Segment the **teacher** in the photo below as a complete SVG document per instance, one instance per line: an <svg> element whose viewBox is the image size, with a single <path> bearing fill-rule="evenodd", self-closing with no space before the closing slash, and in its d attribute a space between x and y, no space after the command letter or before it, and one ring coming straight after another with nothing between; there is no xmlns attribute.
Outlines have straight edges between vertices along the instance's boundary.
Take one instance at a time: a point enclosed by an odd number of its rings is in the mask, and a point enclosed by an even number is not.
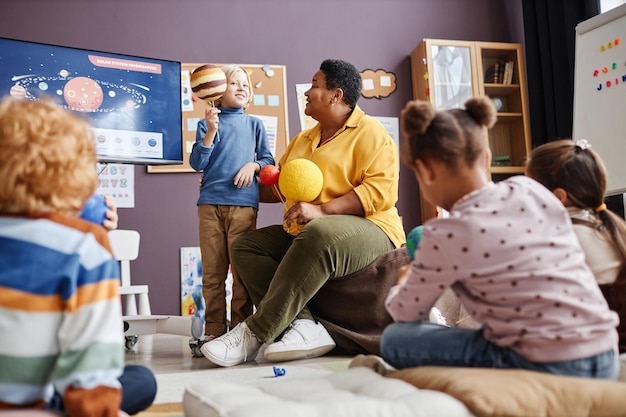
<svg viewBox="0 0 626 417"><path fill-rule="evenodd" d="M232 267L237 270L257 308L254 314L225 334L204 344L200 349L207 359L221 366L232 366L254 359L264 343L264 359L274 362L316 357L326 354L335 347L335 343L323 325L316 321L307 307L307 303L329 279L339 279L364 268L382 254L400 246L406 241L403 226L395 205L398 197L399 165L397 148L387 131L378 121L364 113L356 104L361 94L361 76L353 65L345 61L326 59L313 76L311 88L305 92L306 102L305 113L317 121L317 125L298 134L291 140L278 166L298 158L306 158L318 165L324 176L324 186L318 197L310 202L286 200L283 223L243 233L233 243Z"/></svg>

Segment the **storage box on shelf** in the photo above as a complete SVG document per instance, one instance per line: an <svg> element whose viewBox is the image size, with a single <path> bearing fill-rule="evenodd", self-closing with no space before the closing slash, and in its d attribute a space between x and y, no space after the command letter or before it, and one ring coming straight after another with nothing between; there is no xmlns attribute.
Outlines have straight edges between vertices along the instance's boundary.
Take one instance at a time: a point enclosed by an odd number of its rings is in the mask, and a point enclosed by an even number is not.
<svg viewBox="0 0 626 417"><path fill-rule="evenodd" d="M424 39L411 53L413 95L415 99L429 100L438 110L453 108L462 108L466 100L474 96L488 96L493 99L498 111L498 119L494 127L489 130L488 135L493 157L490 173L495 181L514 175L523 173L526 158L530 151L530 131L524 60L521 45L516 43L489 42ZM426 201L420 195L421 217L422 222L436 216L441 210Z"/></svg>

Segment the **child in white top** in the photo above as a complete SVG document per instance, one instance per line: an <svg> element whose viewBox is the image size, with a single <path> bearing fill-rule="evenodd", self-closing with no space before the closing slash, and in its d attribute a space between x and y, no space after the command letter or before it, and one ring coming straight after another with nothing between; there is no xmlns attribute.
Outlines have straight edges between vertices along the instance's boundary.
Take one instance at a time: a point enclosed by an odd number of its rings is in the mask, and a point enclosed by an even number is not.
<svg viewBox="0 0 626 417"><path fill-rule="evenodd" d="M385 305L396 322L385 329L381 344L381 356L395 368L430 365L529 369L557 374L616 379L620 370L616 353L618 316L608 308L574 233L567 213L556 197L544 187L528 177L517 176L494 184L489 181L487 169L492 159L485 131L495 123L496 111L491 99L481 97L468 100L465 108L437 112L429 102L411 101L402 112L403 162L414 170L422 193L432 203L449 211L449 218L433 219L424 224L423 236L412 263L410 274L391 289ZM473 318L483 325L478 329L451 328L423 321L441 293L449 286L453 289Z"/></svg>
<svg viewBox="0 0 626 417"><path fill-rule="evenodd" d="M626 254L626 221L609 210L604 202L606 192L607 178L606 170L600 157L586 140L574 141L567 139L550 142L533 149L527 164L526 174L544 185L560 200L567 210L571 218L575 232L586 256L586 262L591 269L610 307L620 315L618 331L620 337L619 350L626 353L626 270L625 266Z"/></svg>

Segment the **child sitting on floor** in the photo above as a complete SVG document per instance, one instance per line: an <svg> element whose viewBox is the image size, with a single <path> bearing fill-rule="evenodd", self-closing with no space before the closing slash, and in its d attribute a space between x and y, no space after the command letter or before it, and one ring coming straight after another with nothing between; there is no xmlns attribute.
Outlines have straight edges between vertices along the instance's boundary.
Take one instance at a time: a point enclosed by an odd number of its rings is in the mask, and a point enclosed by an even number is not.
<svg viewBox="0 0 626 417"><path fill-rule="evenodd" d="M497 183L490 182L488 176L491 155L486 134L497 118L495 107L487 97L478 97L467 100L465 109L436 111L429 102L411 101L402 112L402 161L413 169L424 197L430 202L447 210L450 217L430 220L424 224L423 235L408 276L403 278L391 289L386 302L387 309L396 322L383 331L380 354L390 365L399 368L428 365L527 369L565 375L617 379L619 372L616 326L619 318L608 307L590 269L585 262L585 255L577 240L567 213L556 197L539 183L525 176L516 176ZM452 288L470 313L482 326L478 329L453 328L426 322L429 310L446 287Z"/></svg>
<svg viewBox="0 0 626 417"><path fill-rule="evenodd" d="M586 140L573 141L568 139L550 142L535 148L532 152L526 166L526 174L539 182L555 194L567 210L571 218L575 232L586 256L586 262L591 269L610 307L620 315L620 323L618 328L619 338L619 349L621 353L626 352L626 224L624 220L609 210L604 202L607 183L607 172L600 157Z"/></svg>
<svg viewBox="0 0 626 417"><path fill-rule="evenodd" d="M138 365L124 366L123 329L119 293L120 277L119 266L113 257L105 228L77 217L97 185L95 139L92 129L83 119L51 103L22 100L9 97L0 102L0 261L0 402L0 411L30 408L46 409L73 417L111 417L137 413L152 404L156 394L156 379L148 368ZM104 227L117 227L117 214L113 213Z"/></svg>

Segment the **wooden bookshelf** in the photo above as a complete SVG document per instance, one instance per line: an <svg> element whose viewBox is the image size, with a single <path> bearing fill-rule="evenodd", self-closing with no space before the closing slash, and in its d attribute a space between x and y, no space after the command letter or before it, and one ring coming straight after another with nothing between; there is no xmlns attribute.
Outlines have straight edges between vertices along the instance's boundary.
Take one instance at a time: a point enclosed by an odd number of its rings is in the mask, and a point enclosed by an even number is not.
<svg viewBox="0 0 626 417"><path fill-rule="evenodd" d="M413 94L414 99L428 100L439 110L454 108L463 108L464 101L474 96L487 96L494 100L498 109L498 119L494 127L488 130L489 143L494 157L490 172L494 181L513 175L523 174L526 160L531 148L529 113L524 60L521 44L511 43L423 39L411 53L411 63ZM436 216L440 210L420 197L421 217L422 222ZM494 76L496 67L503 67L499 76Z"/></svg>

